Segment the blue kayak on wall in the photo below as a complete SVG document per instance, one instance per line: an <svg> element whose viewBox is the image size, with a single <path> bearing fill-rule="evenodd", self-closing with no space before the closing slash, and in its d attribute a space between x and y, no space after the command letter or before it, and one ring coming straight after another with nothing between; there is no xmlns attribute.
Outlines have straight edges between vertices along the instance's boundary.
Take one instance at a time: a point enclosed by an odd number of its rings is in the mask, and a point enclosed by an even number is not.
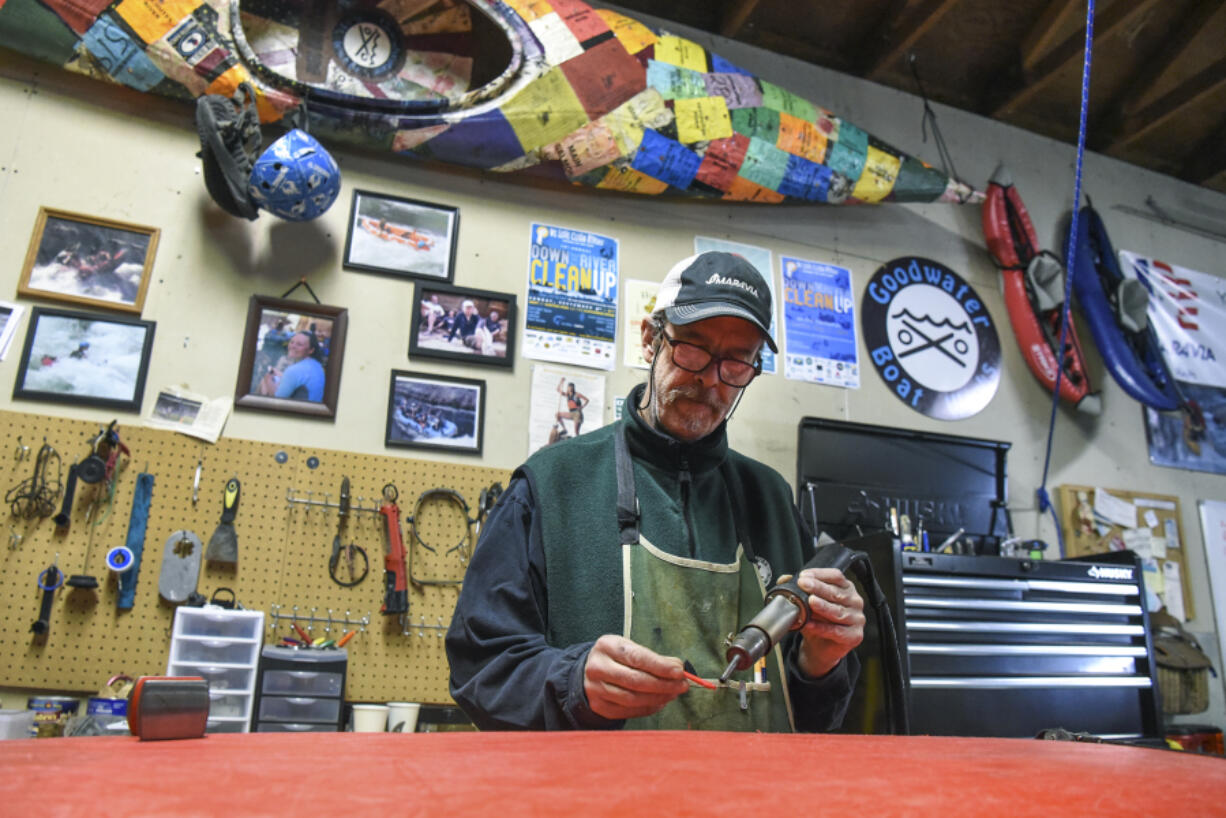
<svg viewBox="0 0 1226 818"><path fill-rule="evenodd" d="M1124 276L1119 267L1116 255L1101 218L1091 205L1081 209L1078 227L1075 267L1073 286L1080 308L1085 316L1096 344L1110 373L1125 392L1144 405L1159 411L1173 411L1183 405L1174 380L1162 356L1161 348L1147 316L1148 292L1138 279Z"/></svg>

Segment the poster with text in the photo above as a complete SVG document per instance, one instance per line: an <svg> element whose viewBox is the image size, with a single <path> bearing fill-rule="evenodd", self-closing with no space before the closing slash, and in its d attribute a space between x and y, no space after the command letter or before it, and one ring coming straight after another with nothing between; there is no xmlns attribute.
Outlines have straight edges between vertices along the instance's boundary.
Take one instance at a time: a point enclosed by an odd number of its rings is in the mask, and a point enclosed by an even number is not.
<svg viewBox="0 0 1226 818"><path fill-rule="evenodd" d="M642 353L641 323L644 318L650 317L660 283L629 279L623 282L624 300L623 310L624 364L630 368L648 369L649 365Z"/></svg>
<svg viewBox="0 0 1226 818"><path fill-rule="evenodd" d="M850 270L825 263L781 256L783 302L784 374L787 379L854 388L859 388L859 377L855 312Z"/></svg>
<svg viewBox="0 0 1226 818"><path fill-rule="evenodd" d="M718 251L733 253L741 256L754 266L767 282L771 294L772 306L771 337L778 341L778 317L776 293L773 276L772 252L768 249L742 243L700 236L695 236L695 253ZM776 373L776 356L765 344L761 350L763 364L762 369L763 373Z"/></svg>
<svg viewBox="0 0 1226 818"><path fill-rule="evenodd" d="M532 366L529 426L529 455L543 447L602 427L604 423L605 376L540 364Z"/></svg>
<svg viewBox="0 0 1226 818"><path fill-rule="evenodd" d="M534 223L531 228L529 273L523 354L528 358L611 370L615 367L615 340L617 323L618 271L618 240L590 232Z"/></svg>
<svg viewBox="0 0 1226 818"><path fill-rule="evenodd" d="M1167 364L1189 406L1189 411L1160 413L1144 408L1150 460L1157 465L1226 474L1226 279L1121 250L1118 254L1123 275L1136 277L1147 289L1149 298L1147 314Z"/></svg>

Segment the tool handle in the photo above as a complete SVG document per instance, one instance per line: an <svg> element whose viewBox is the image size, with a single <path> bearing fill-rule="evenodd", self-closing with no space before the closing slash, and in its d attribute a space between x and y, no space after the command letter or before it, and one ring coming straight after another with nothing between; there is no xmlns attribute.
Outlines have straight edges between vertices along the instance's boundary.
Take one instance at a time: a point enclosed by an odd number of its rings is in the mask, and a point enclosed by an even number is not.
<svg viewBox="0 0 1226 818"><path fill-rule="evenodd" d="M67 529L70 524L70 517L73 505L78 475L78 464L73 463L69 469L61 509L55 516L53 520L57 527Z"/></svg>
<svg viewBox="0 0 1226 818"><path fill-rule="evenodd" d="M46 569L44 578L40 578L40 587L44 588L40 607L39 618L31 626L31 631L37 635L44 635L49 631L53 600L55 591L61 583L62 576L57 566L53 564Z"/></svg>
<svg viewBox="0 0 1226 818"><path fill-rule="evenodd" d="M240 495L240 484L237 478L232 477L227 482L224 488L223 501L223 513L220 521L226 523L232 523L235 518Z"/></svg>
<svg viewBox="0 0 1226 818"><path fill-rule="evenodd" d="M385 599L380 611L386 615L406 613L408 609L405 552L400 532L399 507L393 502L382 504L378 512L384 517L386 541L385 566Z"/></svg>

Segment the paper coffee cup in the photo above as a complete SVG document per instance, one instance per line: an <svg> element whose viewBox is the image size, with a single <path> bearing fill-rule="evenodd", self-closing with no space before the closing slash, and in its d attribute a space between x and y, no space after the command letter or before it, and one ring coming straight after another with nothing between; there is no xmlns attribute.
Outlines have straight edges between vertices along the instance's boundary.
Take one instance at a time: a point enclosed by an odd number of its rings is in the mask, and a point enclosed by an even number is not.
<svg viewBox="0 0 1226 818"><path fill-rule="evenodd" d="M388 704L388 722L387 731L392 732L398 732L411 733L415 732L421 704L413 702L393 702Z"/></svg>
<svg viewBox="0 0 1226 818"><path fill-rule="evenodd" d="M387 705L377 704L356 704L352 706L353 714L353 732L383 732L386 728L389 709Z"/></svg>

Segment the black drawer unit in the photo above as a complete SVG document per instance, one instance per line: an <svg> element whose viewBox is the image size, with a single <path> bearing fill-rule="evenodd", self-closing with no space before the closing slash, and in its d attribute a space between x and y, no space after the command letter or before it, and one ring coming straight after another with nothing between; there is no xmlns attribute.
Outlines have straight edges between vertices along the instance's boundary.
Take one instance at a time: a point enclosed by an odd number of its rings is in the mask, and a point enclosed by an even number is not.
<svg viewBox="0 0 1226 818"><path fill-rule="evenodd" d="M344 696L347 667L347 651L343 649L307 650L283 647L267 647L261 652L252 717L252 732L337 732L344 729Z"/></svg>
<svg viewBox="0 0 1226 818"><path fill-rule="evenodd" d="M908 682L912 734L1017 737L1032 737L1044 729L1058 727L1108 738L1144 738L1162 735L1161 712L1141 571L1132 554L1103 555L1095 560L1035 561L1026 559L902 552L891 537L881 535L847 543L870 554L877 579L889 601L904 654L904 675Z"/></svg>

